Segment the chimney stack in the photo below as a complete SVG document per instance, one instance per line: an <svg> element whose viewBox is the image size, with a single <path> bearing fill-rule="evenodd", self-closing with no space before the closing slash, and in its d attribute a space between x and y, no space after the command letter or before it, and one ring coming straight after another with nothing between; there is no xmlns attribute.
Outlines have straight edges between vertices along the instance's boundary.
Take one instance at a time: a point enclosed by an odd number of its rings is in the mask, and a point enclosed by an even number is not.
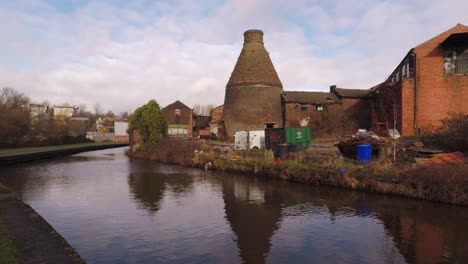
<svg viewBox="0 0 468 264"><path fill-rule="evenodd" d="M248 43L259 43L263 45L263 33L261 30L253 29L252 30L248 30L244 32L244 45Z"/></svg>

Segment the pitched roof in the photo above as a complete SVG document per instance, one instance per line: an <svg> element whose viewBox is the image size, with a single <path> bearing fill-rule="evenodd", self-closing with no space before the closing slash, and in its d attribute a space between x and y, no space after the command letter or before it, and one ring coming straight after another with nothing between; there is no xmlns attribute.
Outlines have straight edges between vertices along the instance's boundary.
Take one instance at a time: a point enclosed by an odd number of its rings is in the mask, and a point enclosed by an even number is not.
<svg viewBox="0 0 468 264"><path fill-rule="evenodd" d="M415 48L417 48L424 45L425 44L430 42L443 36L448 34L449 35L445 38L451 37L449 36L456 33L468 32L468 26L458 23L457 25L445 31L426 41L416 46Z"/></svg>
<svg viewBox="0 0 468 264"><path fill-rule="evenodd" d="M282 88L282 84L274 67L268 53L265 48L263 42L263 32L260 30L249 30L244 33L244 44L233 71L226 86L227 88L239 86L256 85L265 85L278 87Z"/></svg>
<svg viewBox="0 0 468 264"><path fill-rule="evenodd" d="M349 98L369 98L373 97L373 95L372 90L368 89L353 89L339 88L335 88L334 90L336 94L340 97Z"/></svg>
<svg viewBox="0 0 468 264"><path fill-rule="evenodd" d="M174 124L189 124L192 116L192 109L187 106L181 102L177 100L177 101L163 108L161 111L165 117L166 120L169 125ZM176 115L175 109L180 109L180 114Z"/></svg>
<svg viewBox="0 0 468 264"><path fill-rule="evenodd" d="M183 108L188 109L192 109L190 108L178 100L174 102L175 103L170 104L163 108L164 109L169 109L173 108L176 109L174 108L181 109Z"/></svg>
<svg viewBox="0 0 468 264"><path fill-rule="evenodd" d="M287 103L292 103L315 104L330 104L339 103L341 102L339 98L337 98L335 94L331 93L323 92L313 92L293 91L286 91L282 93L283 100Z"/></svg>

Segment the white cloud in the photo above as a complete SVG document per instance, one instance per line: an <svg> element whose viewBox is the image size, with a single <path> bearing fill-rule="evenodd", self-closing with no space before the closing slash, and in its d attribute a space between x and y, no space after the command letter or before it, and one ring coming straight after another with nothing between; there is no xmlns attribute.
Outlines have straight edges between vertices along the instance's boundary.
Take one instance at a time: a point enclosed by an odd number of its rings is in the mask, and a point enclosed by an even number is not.
<svg viewBox="0 0 468 264"><path fill-rule="evenodd" d="M335 84L346 87L367 88L384 80L410 48L459 23L466 24L468 3L464 1L419 1L412 3L405 1L379 2L333 1L325 3L305 1L212 1L201 4L197 1L168 1L149 3L133 1L126 5L112 5L102 2L93 2L64 13L44 2L36 1L9 2L0 4L0 34L6 39L0 45L0 86L9 86L19 89L37 101L48 100L55 103L87 104L89 109L98 101L104 108L118 112L134 109L154 97L162 106L179 99L190 106L196 104L223 104L225 86L242 46L243 30L260 27L265 33L265 44L286 90L328 90L330 85Z"/></svg>

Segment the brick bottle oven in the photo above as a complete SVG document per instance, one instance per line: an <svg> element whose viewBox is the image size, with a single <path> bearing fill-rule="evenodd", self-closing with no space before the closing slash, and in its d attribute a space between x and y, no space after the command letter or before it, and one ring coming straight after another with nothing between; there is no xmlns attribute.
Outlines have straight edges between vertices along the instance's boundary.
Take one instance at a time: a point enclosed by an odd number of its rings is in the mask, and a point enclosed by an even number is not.
<svg viewBox="0 0 468 264"><path fill-rule="evenodd" d="M232 139L236 131L245 130L257 130L264 129L264 122L275 122L277 127L283 127L281 95L282 91L282 84L272 63L268 53L265 48L263 42L263 32L260 30L249 30L244 33L244 44L234 69L226 86L223 118L227 136Z"/></svg>

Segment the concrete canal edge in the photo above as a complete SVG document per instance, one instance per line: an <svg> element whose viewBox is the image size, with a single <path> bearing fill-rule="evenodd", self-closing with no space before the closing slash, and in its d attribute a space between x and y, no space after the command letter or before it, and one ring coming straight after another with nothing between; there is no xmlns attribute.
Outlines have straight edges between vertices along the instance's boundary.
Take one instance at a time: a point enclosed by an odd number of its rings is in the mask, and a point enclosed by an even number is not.
<svg viewBox="0 0 468 264"><path fill-rule="evenodd" d="M7 187L0 183L0 224L2 235L6 233L8 237L3 237L0 246L0 257L8 259L8 263L86 263L79 255L57 231L41 216L32 208L27 204L22 201ZM0 167L32 161L76 154L83 152L123 147L128 146L128 143L119 143L117 144L110 144L83 146L76 147L72 146L61 149L50 150L0 156Z"/></svg>
<svg viewBox="0 0 468 264"><path fill-rule="evenodd" d="M0 167L5 166L26 162L57 157L71 155L83 152L106 149L123 147L128 146L128 143L118 143L116 144L108 144L91 146L73 147L62 149L44 151L40 151L28 153L11 155L6 155L0 156Z"/></svg>
<svg viewBox="0 0 468 264"><path fill-rule="evenodd" d="M13 244L14 249L6 252L7 256L1 256L7 258L13 263L41 263L86 263L78 254L58 232L31 207L18 199L7 187L0 183L0 221L5 228L8 235L8 244Z"/></svg>

